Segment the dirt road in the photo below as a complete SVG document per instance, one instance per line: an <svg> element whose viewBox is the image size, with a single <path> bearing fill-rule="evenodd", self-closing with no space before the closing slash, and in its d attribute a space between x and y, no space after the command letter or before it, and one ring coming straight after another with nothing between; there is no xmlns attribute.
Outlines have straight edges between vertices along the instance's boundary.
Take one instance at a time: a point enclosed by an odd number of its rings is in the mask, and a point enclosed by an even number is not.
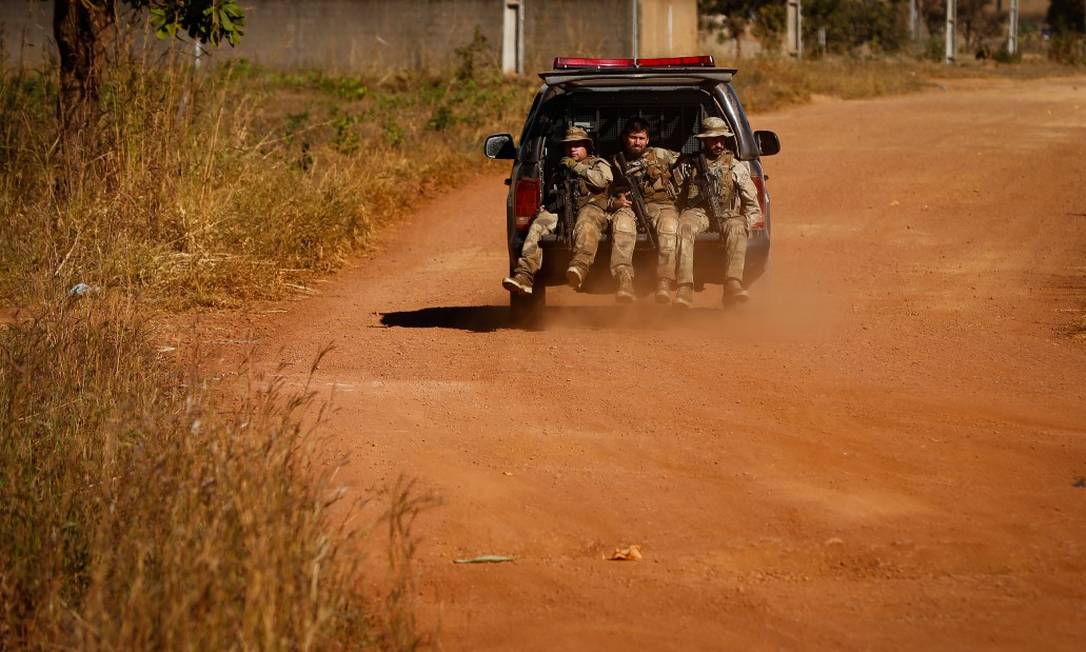
<svg viewBox="0 0 1086 652"><path fill-rule="evenodd" d="M766 161L774 207L772 270L743 310L719 310L719 286L708 286L686 317L643 302L623 312L608 297L552 288L548 329L528 333L505 322L502 167L416 216L388 236L381 252L326 285L321 296L290 304L260 347L260 360L300 380L319 346L335 342L316 379L337 388L330 446L351 456L345 480L357 488L379 487L405 472L446 501L419 520L418 590L421 615L445 649L1081 649L1086 629L1086 342L1070 333L1086 303L1086 79L1018 83L978 82L902 98L826 103L754 118L754 126L779 132L784 153ZM486 553L516 555L512 564L464 566L450 560ZM615 547L640 544L641 562L602 561Z"/></svg>

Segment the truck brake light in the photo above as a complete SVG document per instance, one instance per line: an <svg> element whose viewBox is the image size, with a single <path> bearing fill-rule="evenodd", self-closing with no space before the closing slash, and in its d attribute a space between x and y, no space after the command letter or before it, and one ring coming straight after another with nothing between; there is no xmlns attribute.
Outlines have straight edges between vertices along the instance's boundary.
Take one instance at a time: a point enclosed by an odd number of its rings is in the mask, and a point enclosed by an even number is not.
<svg viewBox="0 0 1086 652"><path fill-rule="evenodd" d="M539 179L524 178L516 180L514 188L514 225L517 230L522 231L528 228L540 205L540 189L541 185Z"/></svg>
<svg viewBox="0 0 1086 652"><path fill-rule="evenodd" d="M753 225L753 230L764 230L766 226L767 211L765 182L762 176L750 176L757 190L759 207L762 215L762 221Z"/></svg>

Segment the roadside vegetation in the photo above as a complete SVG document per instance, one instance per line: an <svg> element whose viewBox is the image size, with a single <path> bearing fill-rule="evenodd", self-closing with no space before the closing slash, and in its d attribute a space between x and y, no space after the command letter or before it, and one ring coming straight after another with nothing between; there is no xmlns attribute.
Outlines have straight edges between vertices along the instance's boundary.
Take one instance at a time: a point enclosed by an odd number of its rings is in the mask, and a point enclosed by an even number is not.
<svg viewBox="0 0 1086 652"><path fill-rule="evenodd" d="M857 99L914 92L934 87L945 80L986 78L999 79L1026 79L1073 74L1083 69L1045 60L1013 64L1002 64L994 62L974 62L953 66L909 58L874 58L825 57L817 59L800 61L780 58L764 58L739 61L735 85L747 111L762 112L809 102L815 95L844 99Z"/></svg>
<svg viewBox="0 0 1086 652"><path fill-rule="evenodd" d="M876 58L905 56L911 59L941 62L945 55L946 0L916 0L916 25L909 24L909 4L896 0L805 0L802 7L802 39L806 59L834 56ZM1086 64L1086 17L1080 0L1050 0L1043 19L1029 12L1019 18L1017 47L1008 50L1009 5L997 0L956 0L958 60L990 60L1002 63L1015 63L1027 58L1046 58L1054 62L1068 64ZM738 50L747 47L776 56L782 50L787 29L787 9L784 0L697 0L702 31L719 44L730 43Z"/></svg>
<svg viewBox="0 0 1086 652"><path fill-rule="evenodd" d="M84 303L54 306L0 334L0 574L0 639L8 649L277 649L285 647L325 647L342 635L365 641L371 635L370 614L357 594L352 569L328 512L336 497L334 486L311 480L313 461L300 416L313 395L283 396L278 385L255 390L238 405L215 412L198 377L183 377L155 354L135 304L118 300L105 308Z"/></svg>
<svg viewBox="0 0 1086 652"><path fill-rule="evenodd" d="M6 76L0 86L0 209L7 217L0 228L0 296L17 304L58 293L81 282L169 308L236 306L246 299L277 297L303 289L306 278L335 269L350 254L369 243L375 227L447 189L480 164L480 138L489 127L515 122L529 94L526 84L508 83L492 69L478 66L481 42L464 46L454 77L405 75L376 80L328 76L318 72L274 73L239 62L199 71L178 57L163 67L130 60L103 82L100 115L86 143L82 164L69 165L57 141L56 88L51 76L25 71Z"/></svg>
<svg viewBox="0 0 1086 652"><path fill-rule="evenodd" d="M97 119L79 132L76 149L61 141L54 111L57 90L49 74L6 71L0 89L0 288L5 307L22 307L0 330L0 647L114 649L413 649L422 643L410 606L411 521L429 500L405 484L382 495L345 495L333 482L336 462L317 455L318 399L309 389L289 390L275 378L250 378L217 385L198 351L172 351L153 336L150 318L193 308L241 306L243 301L300 292L315 275L329 272L370 242L375 228L464 178L477 165L480 134L505 116L515 122L528 86L507 83L491 69L475 69L479 42L462 49L455 85L444 77L406 75L371 81L306 73L273 73L238 63L198 71L178 60L157 66L128 60L104 78ZM388 568L377 581L360 575L362 535L387 531ZM371 505L365 519L357 517L360 502Z"/></svg>
<svg viewBox="0 0 1086 652"><path fill-rule="evenodd" d="M508 80L495 70L479 35L458 50L449 74L403 73L373 79L311 71L270 71L238 61L196 68L175 54L164 61L125 59L103 77L97 113L80 134L78 151L62 142L56 112L58 89L52 73L5 69L0 82L0 303L23 311L0 327L0 647L119 649L269 649L414 648L425 639L415 628L409 604L410 521L424 503L402 488L391 493L381 526L389 531L395 581L383 590L366 592L357 561L357 539L375 526L344 526L348 506L333 482L328 460L316 456L317 397L310 391L290 392L272 378L232 384L229 392L217 391L196 353L165 351L150 333L149 316L245 306L247 302L306 294L312 283L370 245L377 230L424 201L434 200L482 168L481 139L489 131L517 131L537 83L532 79ZM761 111L806 102L814 95L854 98L913 91L942 76L1052 74L1047 66L942 68L923 63L825 59L815 62L743 61L737 83L750 110Z"/></svg>
<svg viewBox="0 0 1086 652"><path fill-rule="evenodd" d="M385 515L365 521L348 518L364 499L335 484L335 461L321 455L312 431L322 423L315 393L308 388L288 392L280 379L268 381L243 373L237 390L224 397L200 372L198 351L182 363L155 348L138 304L120 298L54 304L0 332L0 608L0 642L4 649L205 650L248 649L413 649L423 642L409 606L410 522L427 501L404 485L378 501ZM361 537L377 526L388 531L392 564L373 589L361 572Z"/></svg>

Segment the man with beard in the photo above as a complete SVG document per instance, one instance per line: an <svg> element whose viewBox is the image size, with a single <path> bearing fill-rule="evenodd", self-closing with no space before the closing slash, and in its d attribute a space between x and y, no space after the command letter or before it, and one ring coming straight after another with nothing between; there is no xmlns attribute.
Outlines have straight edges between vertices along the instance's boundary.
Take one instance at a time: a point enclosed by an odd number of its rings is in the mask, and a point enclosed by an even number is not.
<svg viewBox="0 0 1086 652"><path fill-rule="evenodd" d="M675 257L678 216L674 203L675 189L671 174L671 168L679 154L665 148L649 147L649 124L638 117L628 121L622 132L622 143L627 166L626 173L638 184L644 203L650 228L654 229L658 244L657 288L656 301L668 304L671 300L671 288L675 279ZM611 271L618 283L616 300L621 303L629 303L635 299L633 284L634 272L632 261L636 242L638 220L627 192L612 195L610 202L612 233ZM576 258L567 271L567 278L574 287L578 286L588 271Z"/></svg>
<svg viewBox="0 0 1086 652"><path fill-rule="evenodd" d="M756 188L750 177L749 167L745 162L737 161L728 144L733 142L734 134L722 118L710 117L704 120L702 133L697 134L705 160L705 174L699 171L696 160L685 156L680 166L684 183L681 198L684 208L679 219L678 235L676 304L682 307L691 307L693 303L694 246L697 235L707 230L711 224L711 213L716 212L715 216L724 243L725 277L723 300L725 304L746 300L750 297L742 285L749 229L762 220ZM716 206L710 206L710 197L706 190L711 183L719 200Z"/></svg>

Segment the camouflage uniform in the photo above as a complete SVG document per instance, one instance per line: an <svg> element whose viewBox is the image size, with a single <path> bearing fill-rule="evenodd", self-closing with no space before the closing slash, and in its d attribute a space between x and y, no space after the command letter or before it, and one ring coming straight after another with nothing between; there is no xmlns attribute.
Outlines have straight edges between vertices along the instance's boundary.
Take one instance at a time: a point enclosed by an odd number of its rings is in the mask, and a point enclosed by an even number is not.
<svg viewBox="0 0 1086 652"><path fill-rule="evenodd" d="M609 164L603 159L589 155L578 163L569 157L562 158L563 164L573 176L577 218L573 233L576 244L575 261L580 255L585 261L586 272L594 257L599 239L599 230L608 224L606 211L607 199L606 190L612 179L612 172ZM539 246L540 239L544 236L555 232L559 219L557 214L540 207L528 231L513 275L503 280L503 286L511 291L530 294L533 278L542 265L542 251ZM592 141L586 131L578 127L570 127L561 143L585 143L590 146Z"/></svg>
<svg viewBox="0 0 1086 652"><path fill-rule="evenodd" d="M572 167L576 196L576 219L573 234L575 244L572 262L583 265L587 271L595 257L601 232L607 225L610 217L606 211L607 201L606 189L612 180L612 170L606 160L590 155ZM515 273L535 274L542 266L542 252L538 245L540 238L555 231L558 221L558 215L542 208L533 221L525 240Z"/></svg>
<svg viewBox="0 0 1086 652"><path fill-rule="evenodd" d="M606 190L613 179L612 169L606 160L593 156L589 156L576 165L572 170L577 176L575 183L577 187L577 217L573 232L574 240L574 251L569 266L578 268L586 275L596 255L600 236L610 220L610 216L607 211L608 198Z"/></svg>
<svg viewBox="0 0 1086 652"><path fill-rule="evenodd" d="M543 254L539 244L541 237L554 233L558 222L558 215L545 209L540 209L533 220L527 234L521 251L521 255L514 270L514 275L525 275L530 279L542 266Z"/></svg>
<svg viewBox="0 0 1086 652"><path fill-rule="evenodd" d="M657 279L675 282L676 240L679 218L674 202L675 194L671 168L678 158L678 153L664 148L650 147L637 160L627 161L632 176L639 180L648 220L655 233L659 249L657 271ZM613 213L612 220L613 244L612 248L611 271L615 277L625 274L633 276L632 259L636 243L637 219L632 206L618 209Z"/></svg>
<svg viewBox="0 0 1086 652"><path fill-rule="evenodd" d="M761 221L757 190L751 179L749 165L745 162L736 160L731 152L727 151L715 160L706 159L709 173L719 180L722 216L720 215L725 259L725 280L742 284L747 244L750 228ZM700 196L697 185L688 181L684 186L681 200L684 206L679 222L677 265L677 281L680 286L693 284L694 248L696 236L710 228L710 219L704 204L707 198ZM704 124L705 132L698 138L732 136L731 131L720 118L707 118ZM692 181L698 173L692 158L685 158L681 166L683 177Z"/></svg>

